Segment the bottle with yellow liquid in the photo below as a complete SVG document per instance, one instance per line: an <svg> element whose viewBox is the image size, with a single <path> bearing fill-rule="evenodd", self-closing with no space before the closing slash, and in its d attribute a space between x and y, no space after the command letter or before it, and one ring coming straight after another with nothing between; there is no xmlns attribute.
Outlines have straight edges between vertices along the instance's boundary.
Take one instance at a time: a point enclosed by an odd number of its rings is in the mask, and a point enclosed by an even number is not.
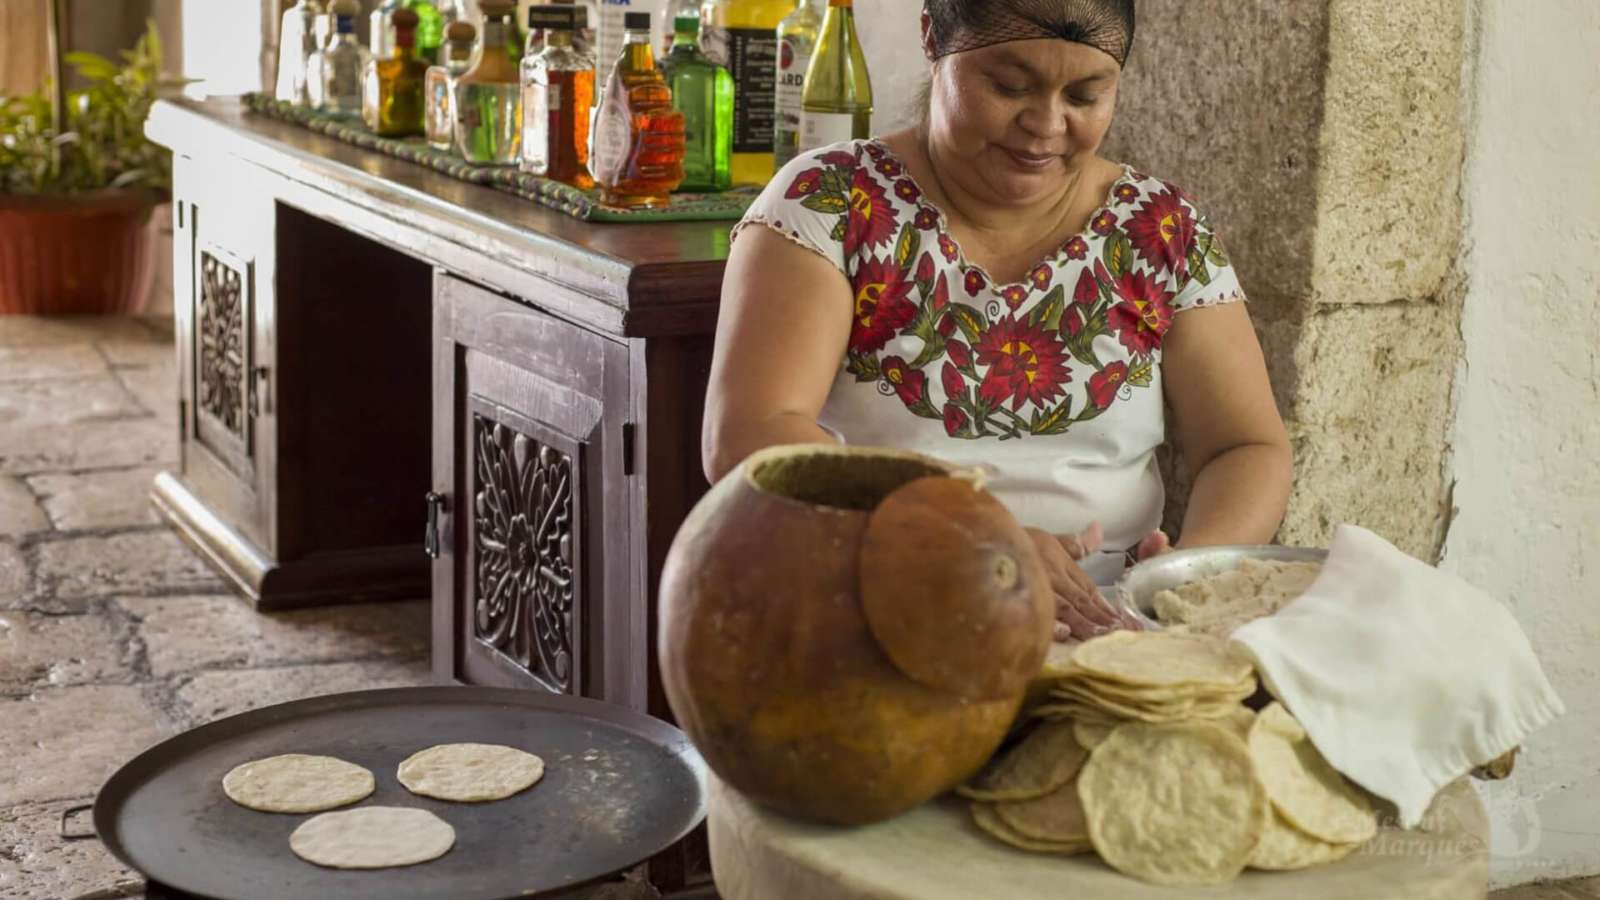
<svg viewBox="0 0 1600 900"><path fill-rule="evenodd" d="M775 173L774 142L778 57L777 27L797 6L796 0L716 0L702 8L702 25L708 32L701 44L707 56L730 71L735 84L735 111L731 173L734 184L764 185Z"/></svg>
<svg viewBox="0 0 1600 900"><path fill-rule="evenodd" d="M368 63L363 92L363 115L367 125L380 136L400 137L424 133L424 85L428 66L417 54L416 45L419 16L410 9L400 8L391 15L395 41L389 59L373 59Z"/></svg>
<svg viewBox="0 0 1600 900"><path fill-rule="evenodd" d="M870 137L873 102L871 83L864 55L855 29L852 0L828 0L829 4L815 51L807 71L802 99L800 150L806 152L838 142Z"/></svg>
<svg viewBox="0 0 1600 900"><path fill-rule="evenodd" d="M673 107L671 92L654 60L650 14L631 12L625 16L625 41L606 82L602 104L596 118L594 176L602 188L604 203L626 207L652 207L668 205L670 194L684 179L685 122L683 113Z"/></svg>

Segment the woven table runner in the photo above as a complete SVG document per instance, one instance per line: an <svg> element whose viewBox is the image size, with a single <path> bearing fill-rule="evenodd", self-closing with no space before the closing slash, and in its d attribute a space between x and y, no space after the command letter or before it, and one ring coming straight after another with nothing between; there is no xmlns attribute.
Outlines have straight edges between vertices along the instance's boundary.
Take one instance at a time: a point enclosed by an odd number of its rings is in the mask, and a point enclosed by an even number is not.
<svg viewBox="0 0 1600 900"><path fill-rule="evenodd" d="M388 138L375 135L361 121L312 111L259 93L248 93L243 96L245 107L258 114L293 123L353 145L424 166L460 180L480 184L511 193L584 220L599 222L732 221L739 219L759 193L755 188L737 188L723 193L674 193L667 208L629 209L602 204L598 190L585 191L563 183L520 171L516 166L486 166L469 163L452 154L435 150L422 138Z"/></svg>

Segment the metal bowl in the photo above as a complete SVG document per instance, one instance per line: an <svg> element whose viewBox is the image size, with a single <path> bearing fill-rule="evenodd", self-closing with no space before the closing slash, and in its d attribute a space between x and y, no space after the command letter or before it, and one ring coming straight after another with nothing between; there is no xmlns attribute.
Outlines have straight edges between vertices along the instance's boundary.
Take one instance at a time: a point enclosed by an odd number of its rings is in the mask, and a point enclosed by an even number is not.
<svg viewBox="0 0 1600 900"><path fill-rule="evenodd" d="M1140 562L1127 570L1114 586L1112 600L1120 607L1138 619L1149 629L1158 630L1162 627L1155 619L1153 599L1158 592L1235 569L1246 559L1293 562L1324 562L1327 556L1327 550L1269 545L1231 545L1206 547L1174 551Z"/></svg>

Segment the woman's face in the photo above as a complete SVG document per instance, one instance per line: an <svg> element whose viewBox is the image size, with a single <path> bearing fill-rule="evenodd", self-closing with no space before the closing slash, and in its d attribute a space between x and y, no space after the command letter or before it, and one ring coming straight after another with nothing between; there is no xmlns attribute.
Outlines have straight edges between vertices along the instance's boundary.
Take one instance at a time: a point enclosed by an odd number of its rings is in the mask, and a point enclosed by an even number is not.
<svg viewBox="0 0 1600 900"><path fill-rule="evenodd" d="M1054 39L1031 39L1003 43L944 56L934 67L929 125L930 142L941 167L941 180L957 182L965 192L1005 206L1021 206L1056 198L1097 151L1112 121L1121 69L1111 56L1090 46Z"/></svg>

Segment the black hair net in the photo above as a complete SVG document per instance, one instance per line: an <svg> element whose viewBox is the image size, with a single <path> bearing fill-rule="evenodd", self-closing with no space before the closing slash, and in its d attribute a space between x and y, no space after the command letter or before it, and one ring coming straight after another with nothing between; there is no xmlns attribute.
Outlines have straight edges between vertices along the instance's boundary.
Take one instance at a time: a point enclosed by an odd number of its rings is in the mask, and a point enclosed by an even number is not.
<svg viewBox="0 0 1600 900"><path fill-rule="evenodd" d="M1054 38L1087 45L1103 51L1125 66L1132 45L1135 28L1134 0L924 0L931 24L930 37L934 58L1009 41L1043 38Z"/></svg>

